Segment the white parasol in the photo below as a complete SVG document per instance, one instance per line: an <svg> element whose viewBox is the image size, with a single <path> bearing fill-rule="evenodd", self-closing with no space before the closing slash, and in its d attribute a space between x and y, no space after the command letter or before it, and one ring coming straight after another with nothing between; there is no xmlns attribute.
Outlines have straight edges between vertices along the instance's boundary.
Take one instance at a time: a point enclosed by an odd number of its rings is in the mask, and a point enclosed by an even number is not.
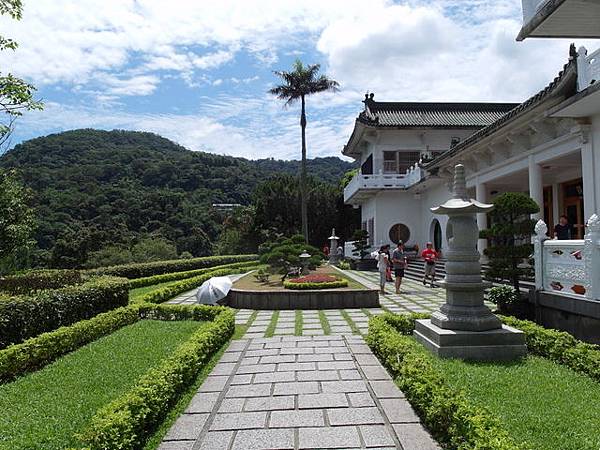
<svg viewBox="0 0 600 450"><path fill-rule="evenodd" d="M232 286L232 282L230 278L225 276L226 277L213 277L203 283L198 290L196 297L197 297L197 303L204 304L215 305L220 300L226 297Z"/></svg>

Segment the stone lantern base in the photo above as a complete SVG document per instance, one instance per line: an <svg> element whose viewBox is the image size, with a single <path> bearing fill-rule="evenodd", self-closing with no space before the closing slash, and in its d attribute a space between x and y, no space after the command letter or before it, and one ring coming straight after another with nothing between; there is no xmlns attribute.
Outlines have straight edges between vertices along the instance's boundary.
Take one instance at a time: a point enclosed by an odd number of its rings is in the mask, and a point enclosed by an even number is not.
<svg viewBox="0 0 600 450"><path fill-rule="evenodd" d="M470 331L443 329L431 323L431 320L417 320L414 332L414 338L439 357L446 358L456 358L469 360L488 361L513 360L526 355L525 336L523 332L514 328L504 325L500 328L484 331Z"/></svg>

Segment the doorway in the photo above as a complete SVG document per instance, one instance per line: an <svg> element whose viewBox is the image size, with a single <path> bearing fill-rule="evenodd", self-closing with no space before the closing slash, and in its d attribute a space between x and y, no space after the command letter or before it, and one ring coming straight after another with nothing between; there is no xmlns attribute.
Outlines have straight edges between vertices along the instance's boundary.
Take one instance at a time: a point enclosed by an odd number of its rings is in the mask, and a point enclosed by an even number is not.
<svg viewBox="0 0 600 450"><path fill-rule="evenodd" d="M431 224L430 229L430 238L433 244L435 250L439 252L442 248L442 229L438 219L434 219Z"/></svg>
<svg viewBox="0 0 600 450"><path fill-rule="evenodd" d="M574 181L562 184L563 192L563 201L564 213L567 217L569 222L573 227L573 239L583 239L585 232L585 226L583 202L583 191L582 178Z"/></svg>

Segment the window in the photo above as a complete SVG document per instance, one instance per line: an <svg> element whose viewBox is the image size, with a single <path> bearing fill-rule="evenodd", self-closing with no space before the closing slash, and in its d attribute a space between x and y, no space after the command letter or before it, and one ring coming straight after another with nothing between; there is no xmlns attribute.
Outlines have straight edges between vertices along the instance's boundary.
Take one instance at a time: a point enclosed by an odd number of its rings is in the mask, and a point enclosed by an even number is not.
<svg viewBox="0 0 600 450"><path fill-rule="evenodd" d="M368 244L371 246L373 246L374 242L374 218L372 218L368 220L368 225L367 229L368 233Z"/></svg>
<svg viewBox="0 0 600 450"><path fill-rule="evenodd" d="M408 227L403 224L399 223L394 225L390 228L389 235L391 241L396 244L401 240L405 245L410 238L410 231Z"/></svg>
<svg viewBox="0 0 600 450"><path fill-rule="evenodd" d="M412 166L420 160L420 151L383 151L383 169L384 173L396 173L403 174Z"/></svg>

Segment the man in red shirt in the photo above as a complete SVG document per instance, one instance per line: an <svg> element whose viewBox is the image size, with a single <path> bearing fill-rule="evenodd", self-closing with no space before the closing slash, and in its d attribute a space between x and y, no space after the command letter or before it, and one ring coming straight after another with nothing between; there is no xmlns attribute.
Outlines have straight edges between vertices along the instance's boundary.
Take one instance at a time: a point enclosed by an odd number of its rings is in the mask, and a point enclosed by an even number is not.
<svg viewBox="0 0 600 450"><path fill-rule="evenodd" d="M427 242L426 249L422 251L421 256L425 260L424 272L423 285L426 285L428 277L431 277L431 288L435 287L434 286L435 275L436 259L438 258L438 254L433 248L432 242Z"/></svg>

